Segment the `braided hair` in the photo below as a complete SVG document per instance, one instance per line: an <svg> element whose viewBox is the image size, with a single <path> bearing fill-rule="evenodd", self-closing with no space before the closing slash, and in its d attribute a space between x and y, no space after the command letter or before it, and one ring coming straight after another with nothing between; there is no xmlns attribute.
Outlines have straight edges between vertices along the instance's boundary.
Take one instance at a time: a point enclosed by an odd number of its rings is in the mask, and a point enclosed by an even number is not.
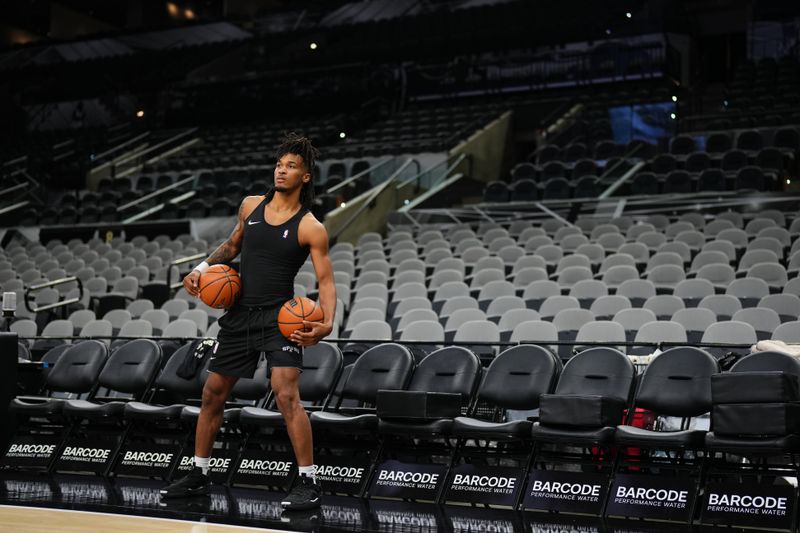
<svg viewBox="0 0 800 533"><path fill-rule="evenodd" d="M285 134L281 142L276 151L276 160L280 160L285 154L294 154L302 157L304 166L309 174L311 174L311 180L302 185L300 196L300 201L303 207L309 210L312 208L314 200L314 186L313 179L316 159L320 156L320 152L312 143L310 139L293 132ZM267 192L267 201L271 201L275 193L274 186Z"/></svg>

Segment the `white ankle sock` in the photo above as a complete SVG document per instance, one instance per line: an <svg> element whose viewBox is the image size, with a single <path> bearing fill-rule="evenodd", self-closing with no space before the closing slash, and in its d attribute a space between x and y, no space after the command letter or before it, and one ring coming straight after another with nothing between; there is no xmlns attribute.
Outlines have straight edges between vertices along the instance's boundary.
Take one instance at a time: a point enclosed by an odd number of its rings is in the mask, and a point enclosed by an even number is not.
<svg viewBox="0 0 800 533"><path fill-rule="evenodd" d="M202 474L207 475L210 467L210 457L201 458L203 457L194 456L194 466L202 469Z"/></svg>
<svg viewBox="0 0 800 533"><path fill-rule="evenodd" d="M312 465L306 466L298 466L298 470L299 474L310 478L316 484L315 470L316 472L316 465Z"/></svg>

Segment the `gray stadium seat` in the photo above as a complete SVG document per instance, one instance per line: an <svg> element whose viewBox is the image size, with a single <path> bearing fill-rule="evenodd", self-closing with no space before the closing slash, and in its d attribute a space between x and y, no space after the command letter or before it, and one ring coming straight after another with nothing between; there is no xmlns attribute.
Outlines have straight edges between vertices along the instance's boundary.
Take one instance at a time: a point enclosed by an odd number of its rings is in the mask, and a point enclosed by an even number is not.
<svg viewBox="0 0 800 533"><path fill-rule="evenodd" d="M208 327L208 315L204 309L189 309L181 313L178 318L181 319L187 319L193 321L196 325L200 336L204 336Z"/></svg>
<svg viewBox="0 0 800 533"><path fill-rule="evenodd" d="M753 307L757 305L762 298L770 294L769 287L765 281L761 279L745 277L732 281L726 290L726 294L737 297L740 301L743 308Z"/></svg>
<svg viewBox="0 0 800 533"><path fill-rule="evenodd" d="M620 284L617 288L616 294L626 296L631 302L634 307L639 307L643 306L646 300L656 295L656 289L653 283L648 280L630 279Z"/></svg>
<svg viewBox="0 0 800 533"><path fill-rule="evenodd" d="M530 321L538 321L540 317L539 313L533 309L525 308L510 309L503 313L499 320L498 327L500 331L501 341L508 342L512 333L518 324Z"/></svg>
<svg viewBox="0 0 800 533"><path fill-rule="evenodd" d="M788 343L800 343L800 321L788 321L790 322L785 322L776 327L772 335L772 340L779 340Z"/></svg>
<svg viewBox="0 0 800 533"><path fill-rule="evenodd" d="M760 263L750 268L747 273L747 277L761 279L765 281L769 287L772 293L780 293L787 282L788 278L785 268L781 265L777 263Z"/></svg>
<svg viewBox="0 0 800 533"><path fill-rule="evenodd" d="M639 280L639 273L637 269L632 266L619 265L611 267L603 273L602 280L605 283L611 293L618 290L621 285L626 282L632 280Z"/></svg>
<svg viewBox="0 0 800 533"><path fill-rule="evenodd" d="M732 267L726 264L712 264L701 267L695 278L708 280L714 287L715 291L718 293L724 293L730 285L735 280L735 273Z"/></svg>
<svg viewBox="0 0 800 533"><path fill-rule="evenodd" d="M716 357L722 357L726 352L749 353L750 347L758 341L756 333L753 327L749 324L743 322L727 321L722 321L710 325L704 334L701 342L706 343L714 343L739 344L743 346L736 348L703 348Z"/></svg>
<svg viewBox="0 0 800 533"><path fill-rule="evenodd" d="M664 342L670 342L687 343L687 334L684 326L677 322L673 321L654 321L641 325L636 335L635 342L655 343L659 345ZM654 352L655 346L638 346L629 348L628 353L634 355L648 354Z"/></svg>
<svg viewBox="0 0 800 533"><path fill-rule="evenodd" d="M612 321L591 321L581 326L576 336L577 350L581 351L589 347L584 344L581 347L581 343L592 342L601 342L622 343L626 343L626 335L623 326L616 322ZM625 346L612 346L612 348L625 352Z"/></svg>
<svg viewBox="0 0 800 533"><path fill-rule="evenodd" d="M101 337L96 340L99 340L108 346L111 342L112 330L112 325L109 321L100 319L102 320L93 320L89 322L83 327L79 333L79 337L85 337L89 338L96 337Z"/></svg>
<svg viewBox="0 0 800 533"><path fill-rule="evenodd" d="M526 342L544 345L549 342L558 342L558 332L555 326L551 322L536 320L523 322L517 325L511 334L510 342ZM558 352L557 345L548 345L549 349L554 353Z"/></svg>
<svg viewBox="0 0 800 533"><path fill-rule="evenodd" d="M593 302L597 299L608 295L608 287L601 281L589 279L579 281L573 285L568 294L578 299L583 308L590 308Z"/></svg>
<svg viewBox="0 0 800 533"><path fill-rule="evenodd" d="M768 308L762 308L752 307L750 308L742 309L738 311L733 315L732 320L750 324L755 330L759 341L760 340L770 339L774 331L781 323L780 317L776 311Z"/></svg>
<svg viewBox="0 0 800 533"><path fill-rule="evenodd" d="M772 294L761 299L758 304L758 307L764 307L772 309L778 313L782 322L795 321L800 317L800 297L793 294Z"/></svg>
<svg viewBox="0 0 800 533"><path fill-rule="evenodd" d="M696 307L704 297L715 294L715 289L712 283L706 279L686 279L677 284L672 294L682 299L687 307Z"/></svg>
<svg viewBox="0 0 800 533"><path fill-rule="evenodd" d="M672 295L662 295L651 296L644 304L642 308L651 310L656 316L658 320L670 320L674 313L679 310L686 308L683 300L676 296Z"/></svg>
<svg viewBox="0 0 800 533"><path fill-rule="evenodd" d="M677 311L673 316L671 321L681 324L687 332L687 341L691 344L695 344L700 342L704 333L709 326L716 322L716 315L712 310L703 308L688 308Z"/></svg>
<svg viewBox="0 0 800 533"><path fill-rule="evenodd" d="M632 307L630 301L627 297L619 295L605 295L607 296L602 296L593 301L590 307L590 311L594 314L597 320L611 320L620 311L624 309L629 309Z"/></svg>
<svg viewBox="0 0 800 533"><path fill-rule="evenodd" d="M459 343L482 342L500 342L500 333L497 324L488 320L470 320L459 325L456 330L453 341ZM473 352L482 357L490 357L496 354L495 346L477 345L468 346Z"/></svg>
<svg viewBox="0 0 800 533"><path fill-rule="evenodd" d="M720 294L704 297L698 305L698 307L712 310L715 314L718 321L729 321L735 313L741 309L741 303L737 298L729 295L718 295Z"/></svg>

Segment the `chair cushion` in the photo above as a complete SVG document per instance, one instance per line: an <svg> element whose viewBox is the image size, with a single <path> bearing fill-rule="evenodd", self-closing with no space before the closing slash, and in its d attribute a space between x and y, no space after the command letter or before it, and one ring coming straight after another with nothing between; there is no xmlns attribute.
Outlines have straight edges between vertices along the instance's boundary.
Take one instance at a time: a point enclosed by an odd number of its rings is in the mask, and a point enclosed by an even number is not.
<svg viewBox="0 0 800 533"><path fill-rule="evenodd" d="M15 413L30 416L44 416L60 414L66 400L54 398L42 398L43 401L38 401L35 399L28 399L14 398L9 405L9 410Z"/></svg>
<svg viewBox="0 0 800 533"><path fill-rule="evenodd" d="M713 432L708 432L705 437L705 446L709 450L742 454L760 454L775 455L787 452L797 452L800 448L800 435L790 435L775 437L742 437L718 435Z"/></svg>
<svg viewBox="0 0 800 533"><path fill-rule="evenodd" d="M141 402L130 402L125 405L123 416L127 419L160 420L175 420L179 418L182 410L185 406L184 404L179 404L163 406L146 404Z"/></svg>
<svg viewBox="0 0 800 533"><path fill-rule="evenodd" d="M101 418L120 417L123 413L126 402L119 402L115 401L99 404L83 400L67 400L64 405L63 412L70 416L88 418Z"/></svg>
<svg viewBox="0 0 800 533"><path fill-rule="evenodd" d="M618 425L615 437L615 443L623 445L664 448L703 448L706 431L702 430L660 431L654 431L636 427L624 425Z"/></svg>
<svg viewBox="0 0 800 533"><path fill-rule="evenodd" d="M373 431L377 429L378 425L378 418L376 414L370 413L355 415L347 415L329 412L315 412L311 414L310 421L315 428L325 429L335 431L350 431L354 430L369 431Z"/></svg>
<svg viewBox="0 0 800 533"><path fill-rule="evenodd" d="M192 423L196 423L200 413L200 407L196 406L184 406L181 412L180 417L181 421Z"/></svg>
<svg viewBox="0 0 800 533"><path fill-rule="evenodd" d="M609 426L598 428L585 429L550 426L542 426L538 422L533 424L531 434L534 439L546 442L551 442L581 445L592 444L608 443L612 442L617 428Z"/></svg>
<svg viewBox="0 0 800 533"><path fill-rule="evenodd" d="M440 419L427 422L419 421L413 422L407 421L389 420L379 419L378 429L379 433L404 435L424 437L426 436L449 435L452 433L453 419Z"/></svg>
<svg viewBox="0 0 800 533"><path fill-rule="evenodd" d="M457 436L495 440L507 440L525 438L529 437L531 432L532 422L527 420L519 420L499 423L481 420L468 417L457 417L454 421L453 430L453 434Z"/></svg>
<svg viewBox="0 0 800 533"><path fill-rule="evenodd" d="M281 427L285 426L285 421L281 413L277 411L248 406L241 409L239 420L240 424L245 424L263 426L276 426Z"/></svg>

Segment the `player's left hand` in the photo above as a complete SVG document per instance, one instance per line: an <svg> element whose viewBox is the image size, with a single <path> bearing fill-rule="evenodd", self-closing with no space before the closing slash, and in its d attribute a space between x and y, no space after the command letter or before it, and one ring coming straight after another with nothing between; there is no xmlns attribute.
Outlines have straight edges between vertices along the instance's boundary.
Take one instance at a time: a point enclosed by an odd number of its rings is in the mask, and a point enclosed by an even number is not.
<svg viewBox="0 0 800 533"><path fill-rule="evenodd" d="M333 327L320 322L315 322L303 321L304 328L296 330L290 337L290 340L302 347L312 346L316 344L331 333Z"/></svg>

